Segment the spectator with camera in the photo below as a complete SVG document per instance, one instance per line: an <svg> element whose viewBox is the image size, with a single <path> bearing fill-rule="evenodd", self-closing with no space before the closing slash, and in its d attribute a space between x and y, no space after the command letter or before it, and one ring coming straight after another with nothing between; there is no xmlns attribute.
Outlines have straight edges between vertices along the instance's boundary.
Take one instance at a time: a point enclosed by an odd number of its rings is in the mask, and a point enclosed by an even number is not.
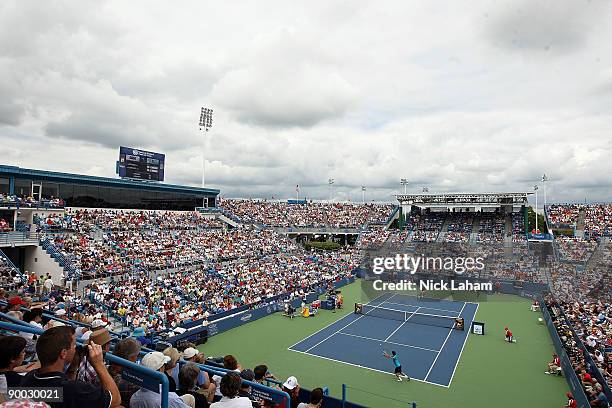
<svg viewBox="0 0 612 408"><path fill-rule="evenodd" d="M101 346L94 343L87 344L87 359L96 372L100 382L100 386L89 384L75 379L64 373L64 367L73 360L76 349L76 336L74 330L71 326L61 326L47 329L39 338L36 345L36 351L42 368L30 372L23 378L21 386L28 387L58 387L63 389L63 403L49 402L52 408L61 407L70 408L97 407L104 408L119 407L121 403L121 398L117 387L105 366Z"/></svg>

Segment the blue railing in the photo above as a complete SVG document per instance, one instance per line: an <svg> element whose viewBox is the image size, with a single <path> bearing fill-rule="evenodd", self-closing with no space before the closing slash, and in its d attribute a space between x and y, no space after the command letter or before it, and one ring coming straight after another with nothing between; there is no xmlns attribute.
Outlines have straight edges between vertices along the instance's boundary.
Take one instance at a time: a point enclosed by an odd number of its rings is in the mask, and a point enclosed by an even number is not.
<svg viewBox="0 0 612 408"><path fill-rule="evenodd" d="M27 281L27 276L24 275L4 252L0 249L0 255L4 260L4 261L9 267L15 275L20 277L23 284Z"/></svg>

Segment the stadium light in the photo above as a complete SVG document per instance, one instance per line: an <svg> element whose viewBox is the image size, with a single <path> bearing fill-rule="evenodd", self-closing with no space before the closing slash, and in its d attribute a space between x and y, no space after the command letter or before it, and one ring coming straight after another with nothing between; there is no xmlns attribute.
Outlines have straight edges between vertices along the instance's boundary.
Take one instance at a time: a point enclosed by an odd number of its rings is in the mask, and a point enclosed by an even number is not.
<svg viewBox="0 0 612 408"><path fill-rule="evenodd" d="M202 145L202 156L203 160L202 165L202 187L204 188L206 184L205 171L206 159L205 157L208 131L212 128L213 122L213 109L206 108L202 107L199 122L199 130L204 131L204 135Z"/></svg>
<svg viewBox="0 0 612 408"><path fill-rule="evenodd" d="M330 194L329 201L332 202L333 194L333 184L335 183L335 179L331 178L327 180L330 188Z"/></svg>
<svg viewBox="0 0 612 408"><path fill-rule="evenodd" d="M404 186L404 194L407 194L407 190L408 180L405 178L401 178L400 180L400 184Z"/></svg>
<svg viewBox="0 0 612 408"><path fill-rule="evenodd" d="M424 193L430 192L429 191L428 187L423 187L422 190L423 194Z"/></svg>
<svg viewBox="0 0 612 408"><path fill-rule="evenodd" d="M544 187L544 212L545 214L545 209L547 202L547 183L549 180L549 179L546 174L543 174L541 181Z"/></svg>
<svg viewBox="0 0 612 408"><path fill-rule="evenodd" d="M362 204L365 204L365 196L366 186L364 185L361 186L362 194Z"/></svg>
<svg viewBox="0 0 612 408"><path fill-rule="evenodd" d="M538 232L538 216L537 211L538 207L537 202L538 194L537 196L537 191L539 188L537 184L533 186L535 194L535 229L537 234Z"/></svg>

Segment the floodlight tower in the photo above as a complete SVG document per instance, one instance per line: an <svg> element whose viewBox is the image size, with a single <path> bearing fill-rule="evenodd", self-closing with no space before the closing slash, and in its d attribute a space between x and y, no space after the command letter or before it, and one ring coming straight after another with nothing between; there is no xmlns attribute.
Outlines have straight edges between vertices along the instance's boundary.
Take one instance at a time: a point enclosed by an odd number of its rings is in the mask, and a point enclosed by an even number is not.
<svg viewBox="0 0 612 408"><path fill-rule="evenodd" d="M366 186L364 185L361 186L362 194L362 204L365 204L365 198Z"/></svg>
<svg viewBox="0 0 612 408"><path fill-rule="evenodd" d="M206 184L206 158L207 136L209 131L212 127L213 121L213 109L207 108L202 107L199 122L199 130L204 132L202 144L202 188L204 188ZM204 197L203 201L207 201ZM203 206L207 207L208 206L203 204Z"/></svg>
<svg viewBox="0 0 612 408"><path fill-rule="evenodd" d="M329 201L332 202L333 196L333 184L335 183L335 179L331 178L329 179L328 180L329 187L330 191L330 194Z"/></svg>
<svg viewBox="0 0 612 408"><path fill-rule="evenodd" d="M541 181L544 187L544 212L545 214L545 209L547 202L547 183L549 180L548 176L545 174L543 174Z"/></svg>
<svg viewBox="0 0 612 408"><path fill-rule="evenodd" d="M536 235L538 232L538 215L537 211L538 207L537 201L538 197L538 193L537 192L539 188L537 184L533 186L533 187L535 194L535 225Z"/></svg>

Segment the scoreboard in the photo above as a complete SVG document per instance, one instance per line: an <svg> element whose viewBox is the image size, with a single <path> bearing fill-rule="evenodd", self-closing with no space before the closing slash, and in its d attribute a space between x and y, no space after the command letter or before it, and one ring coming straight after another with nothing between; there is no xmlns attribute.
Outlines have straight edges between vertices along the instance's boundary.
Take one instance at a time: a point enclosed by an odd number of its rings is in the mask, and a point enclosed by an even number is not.
<svg viewBox="0 0 612 408"><path fill-rule="evenodd" d="M150 152L139 149L130 148L121 146L118 164L118 169L119 177L124 178L155 181L164 181L165 154Z"/></svg>

